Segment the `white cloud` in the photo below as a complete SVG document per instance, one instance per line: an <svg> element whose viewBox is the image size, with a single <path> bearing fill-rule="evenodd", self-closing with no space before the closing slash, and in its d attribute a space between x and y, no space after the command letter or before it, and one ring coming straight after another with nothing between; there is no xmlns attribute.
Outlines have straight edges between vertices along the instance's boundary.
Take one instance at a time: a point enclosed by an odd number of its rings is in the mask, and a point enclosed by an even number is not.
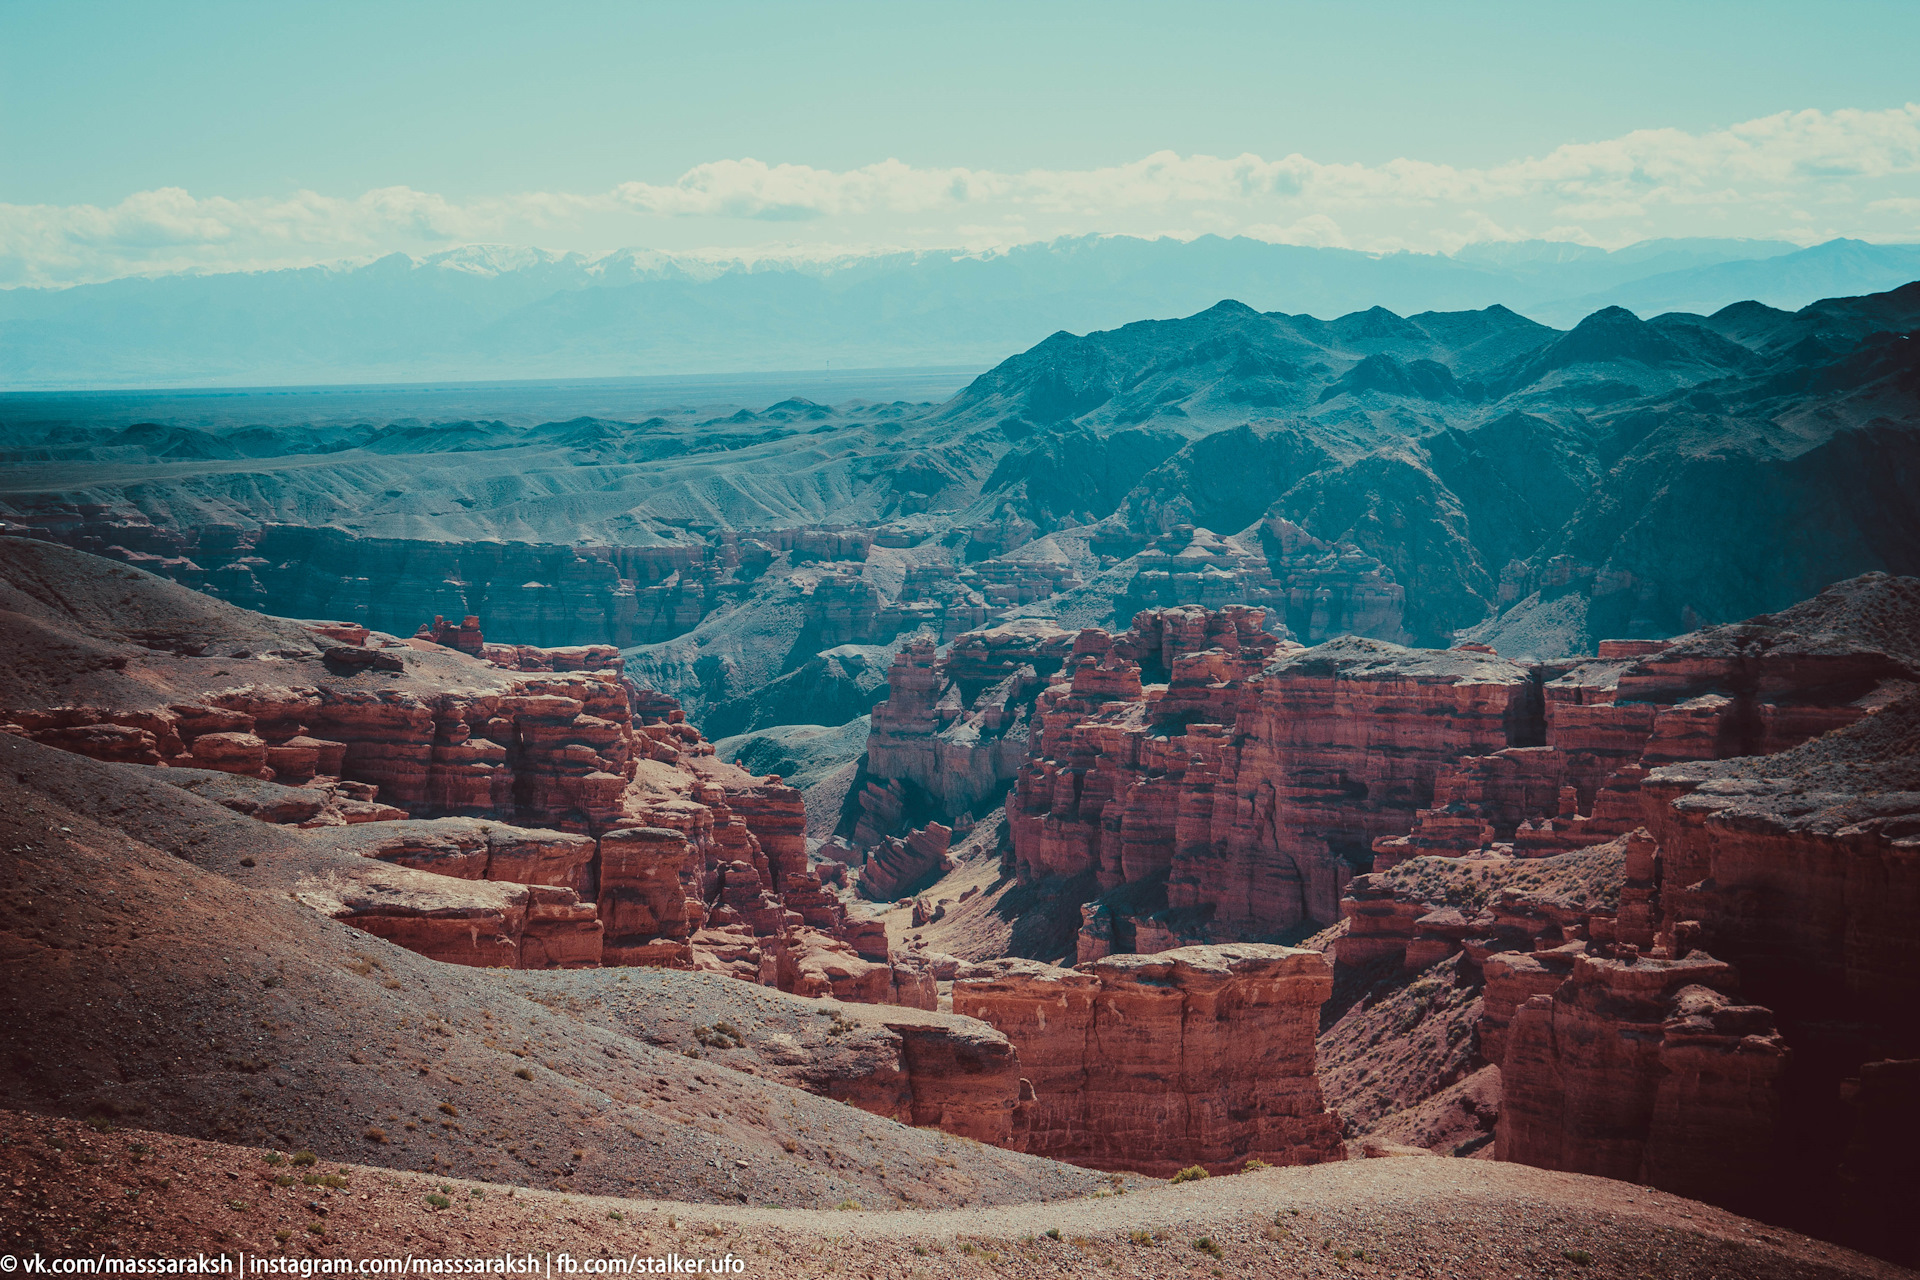
<svg viewBox="0 0 1920 1280"><path fill-rule="evenodd" d="M233 199L168 188L136 193L110 207L0 204L0 284L59 284L137 274L304 265L399 251L420 254L475 241L536 242L570 250L601 251L615 244L645 244L704 257L832 256L884 247L990 249L1069 233L1151 234L1172 225L1296 244L1447 252L1476 240L1542 237L1613 246L1659 235L1803 236L1813 220L1868 239L1912 236L1920 206L1920 104L1882 111L1787 111L1714 131L1644 130L1479 169L1404 158L1374 165L1284 157L1155 154L1101 169L1010 171L918 167L892 159L843 171L741 158L700 164L669 183L628 182L601 193L536 192L461 202L400 186L344 198L303 191L285 197Z"/></svg>

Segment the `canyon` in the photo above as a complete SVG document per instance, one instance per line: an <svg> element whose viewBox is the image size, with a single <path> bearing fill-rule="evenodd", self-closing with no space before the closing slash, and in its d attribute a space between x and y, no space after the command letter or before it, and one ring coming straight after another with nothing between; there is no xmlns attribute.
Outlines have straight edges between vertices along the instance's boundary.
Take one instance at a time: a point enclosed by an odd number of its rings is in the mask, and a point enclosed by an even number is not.
<svg viewBox="0 0 1920 1280"><path fill-rule="evenodd" d="M680 406L642 420L92 429L0 424L10 470L0 489L0 737L18 810L5 912L15 1073L0 1105L77 1118L135 1117L192 1138L283 1143L417 1171L528 1175L562 1188L728 1203L950 1207L1120 1193L1144 1181L1453 1157L1635 1183L1912 1262L1896 1224L1912 1191L1920 898L1920 530L1909 494L1920 411L1911 340L1920 293L1642 320L1615 308L1561 333L1505 311L1302 318L1239 306L1039 343L940 404L783 402L726 414ZM131 1032L89 992L142 993ZM659 1154L714 1139L714 1161L679 1169ZM297 1041L295 1010L318 1009L314 1048Z"/></svg>

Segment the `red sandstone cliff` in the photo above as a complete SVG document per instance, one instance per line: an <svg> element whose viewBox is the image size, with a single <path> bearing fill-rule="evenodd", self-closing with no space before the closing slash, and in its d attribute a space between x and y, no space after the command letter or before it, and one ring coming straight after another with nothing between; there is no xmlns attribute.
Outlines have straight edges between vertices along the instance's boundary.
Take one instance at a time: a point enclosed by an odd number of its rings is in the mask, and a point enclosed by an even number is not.
<svg viewBox="0 0 1920 1280"><path fill-rule="evenodd" d="M932 641L912 643L900 651L888 673L888 697L873 708L867 751L867 771L875 778L913 784L936 801L942 814L949 819L994 808L1027 758L1033 700L1068 655L1073 635L1044 623L1020 622L962 634L939 656Z"/></svg>
<svg viewBox="0 0 1920 1280"><path fill-rule="evenodd" d="M88 705L12 707L0 715L5 730L109 761L214 770L269 785L266 794L231 798L259 818L311 827L359 823L340 837L370 865L307 887L307 900L318 909L439 959L486 966L559 967L606 964L697 965L791 990L933 1007L932 979L906 957L857 953L843 907L810 866L799 792L721 761L671 700L633 687L608 645L546 650L487 644L471 618L455 629L442 620L409 643L343 624L296 625L261 619L307 639L252 682L196 689L190 698L130 710ZM846 952L860 980L826 981L801 961L837 950ZM174 688L204 679L175 661L163 674ZM154 700L152 688L126 680L114 692ZM148 665L123 659L115 675Z"/></svg>
<svg viewBox="0 0 1920 1280"><path fill-rule="evenodd" d="M1040 695L1031 757L1008 804L1015 854L1024 877L1091 874L1101 892L1166 876L1166 904L1198 938L1268 937L1306 922L1331 923L1345 882L1369 863L1373 839L1404 832L1432 799L1436 776L1458 759L1527 741L1539 732L1537 690L1526 667L1477 652L1409 650L1379 641L1342 639L1306 651L1267 635L1258 609L1186 609L1143 612L1125 634L1081 633L1064 682Z"/></svg>
<svg viewBox="0 0 1920 1280"><path fill-rule="evenodd" d="M1343 1158L1336 1119L1325 1110L1314 1074L1313 1038L1320 1005L1332 990L1328 962L1318 953L1281 947L1241 944L1177 949L1150 956L1115 956L1067 970L1030 961L1004 960L962 969L954 985L954 1012L986 1020L1015 1044L1032 1096L1014 1116L1011 1144L1018 1150L1098 1168L1131 1169L1163 1177L1194 1163L1224 1173L1255 1157L1273 1164L1315 1163Z"/></svg>
<svg viewBox="0 0 1920 1280"><path fill-rule="evenodd" d="M1920 894L1920 693L1920 583L1870 574L1776 616L1612 654L1547 683L1548 753L1508 753L1466 762L1451 776L1452 812L1423 815L1415 838L1447 821L1511 822L1514 800L1564 766L1560 817L1520 823L1511 851L1496 842L1472 858L1434 857L1442 839L1352 886L1336 951L1353 965L1393 959L1414 970L1447 949L1462 948L1485 980L1478 1048L1501 1072L1500 1158L1632 1179L1865 1242L1898 1258L1911 1247L1876 1227L1912 1191L1911 1162L1893 1154L1914 1135L1911 1113L1865 1082L1897 1078L1920 1051L1909 1009L1920 1003L1920 954L1911 943ZM1466 911L1448 909L1454 887L1498 867L1508 883L1570 860L1611 854L1613 898L1497 890ZM1632 824L1627 835L1564 857L1521 858L1608 835Z"/></svg>

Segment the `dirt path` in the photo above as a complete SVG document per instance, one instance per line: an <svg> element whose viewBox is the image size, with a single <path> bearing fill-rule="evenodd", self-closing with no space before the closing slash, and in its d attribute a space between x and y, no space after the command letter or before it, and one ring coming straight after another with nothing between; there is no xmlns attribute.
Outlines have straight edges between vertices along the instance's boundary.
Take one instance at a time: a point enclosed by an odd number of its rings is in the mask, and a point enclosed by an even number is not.
<svg viewBox="0 0 1920 1280"><path fill-rule="evenodd" d="M1092 1276L1517 1277L1907 1277L1915 1273L1712 1208L1628 1184L1479 1161L1404 1157L1270 1171L1050 1204L939 1212L814 1211L730 1208L570 1195L325 1162L294 1164L281 1153L0 1112L0 1251L135 1256L245 1251L249 1257L444 1258L567 1253L578 1259L666 1256L740 1259L746 1277Z"/></svg>

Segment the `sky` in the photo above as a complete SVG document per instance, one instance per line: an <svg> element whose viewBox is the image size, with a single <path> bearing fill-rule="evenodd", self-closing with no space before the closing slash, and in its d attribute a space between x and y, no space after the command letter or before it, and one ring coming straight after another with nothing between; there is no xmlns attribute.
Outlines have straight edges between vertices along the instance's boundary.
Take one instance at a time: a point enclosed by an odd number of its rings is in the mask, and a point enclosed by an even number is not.
<svg viewBox="0 0 1920 1280"><path fill-rule="evenodd" d="M1078 233L1223 234L1378 251L1450 252L1475 241L1547 238L1613 247L1663 235L1920 241L1920 11L1915 3L1361 3L784 3L624 4L102 3L0 0L0 285L56 285L165 271L254 269L494 243L593 253L628 247L721 256L827 256L907 248L984 249Z"/></svg>

